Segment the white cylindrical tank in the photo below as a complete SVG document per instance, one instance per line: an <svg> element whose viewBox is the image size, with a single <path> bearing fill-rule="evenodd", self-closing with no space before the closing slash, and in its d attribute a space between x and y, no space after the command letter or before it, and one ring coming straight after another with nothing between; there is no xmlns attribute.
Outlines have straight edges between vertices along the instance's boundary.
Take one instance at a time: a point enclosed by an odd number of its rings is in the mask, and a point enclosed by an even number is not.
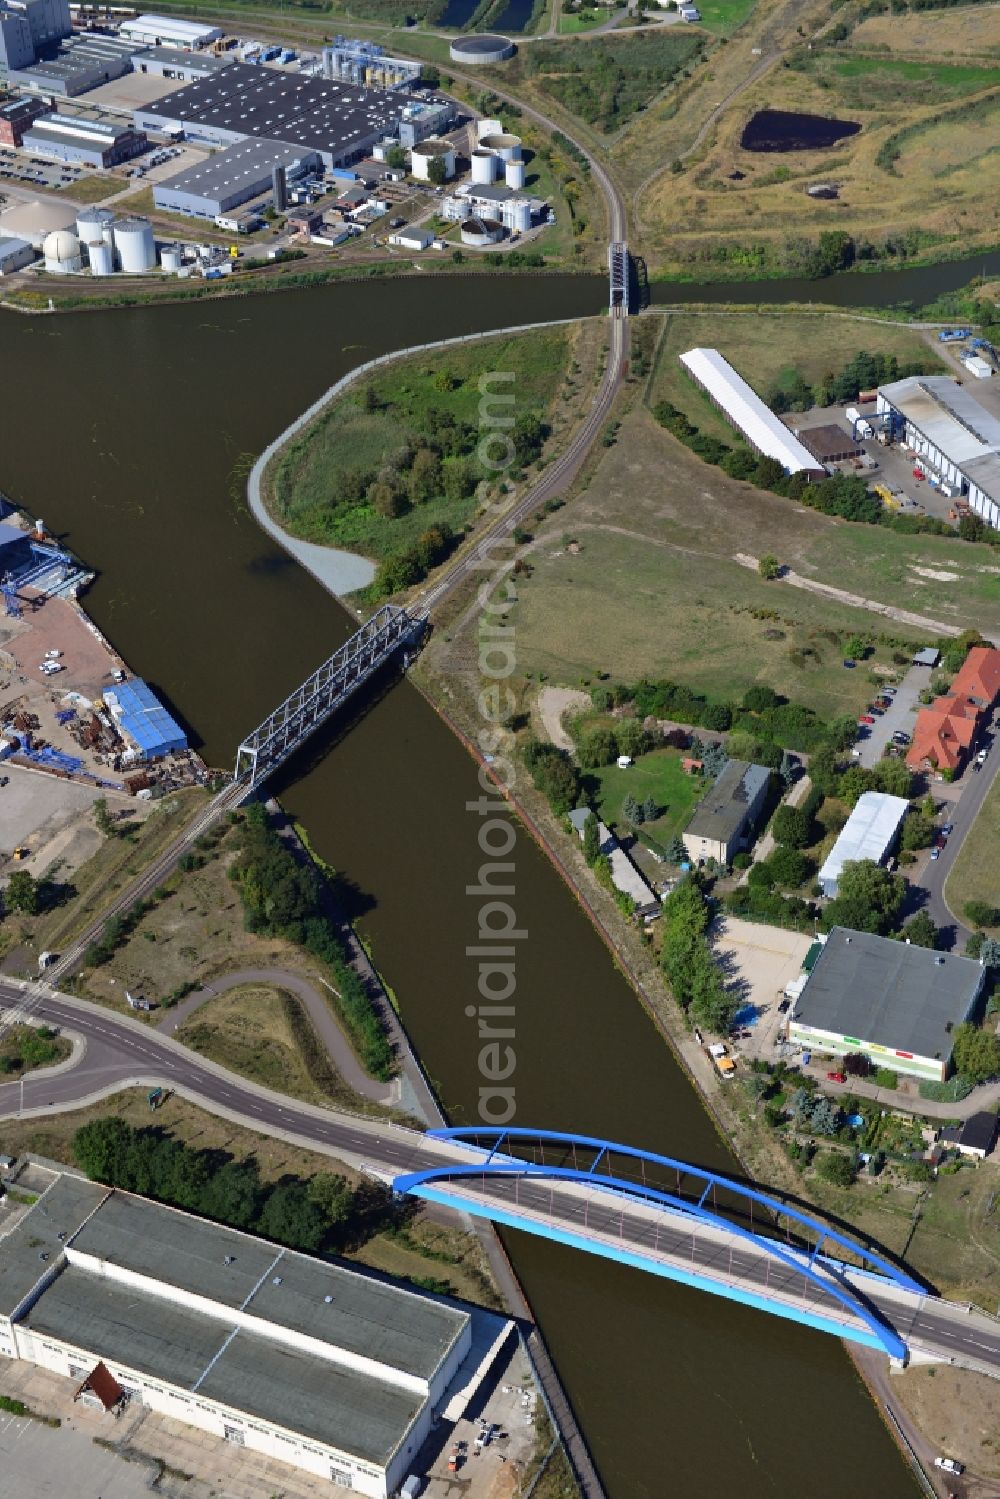
<svg viewBox="0 0 1000 1499"><path fill-rule="evenodd" d="M523 189L525 184L525 174L526 170L524 162L519 160L510 160L505 163L505 181L507 186L515 191Z"/></svg>
<svg viewBox="0 0 1000 1499"><path fill-rule="evenodd" d="M114 222L113 219L111 221L104 223L102 230L101 237L106 245L108 245L114 253Z"/></svg>
<svg viewBox="0 0 1000 1499"><path fill-rule="evenodd" d="M65 229L50 232L45 238L42 248L46 270L59 274L67 274L81 270L81 254L79 241L73 233Z"/></svg>
<svg viewBox="0 0 1000 1499"><path fill-rule="evenodd" d="M455 173L455 151L446 141L431 138L411 147L411 172L415 179L426 181L430 181L430 162L436 158L441 158L444 162L446 179L452 178Z"/></svg>
<svg viewBox="0 0 1000 1499"><path fill-rule="evenodd" d="M503 125L500 120L492 119L482 119L477 122L477 138L480 142L486 136L503 134Z"/></svg>
<svg viewBox="0 0 1000 1499"><path fill-rule="evenodd" d="M122 272L135 274L147 272L155 267L155 244L152 226L147 219L130 218L117 221L114 227L114 241Z"/></svg>
<svg viewBox="0 0 1000 1499"><path fill-rule="evenodd" d="M166 272L179 273L182 267L182 257L180 248L176 246L164 246L161 252L161 267Z"/></svg>
<svg viewBox="0 0 1000 1499"><path fill-rule="evenodd" d="M105 243L103 239L90 242L87 246L91 272L93 276L108 276L114 274L114 257L112 247Z"/></svg>
<svg viewBox="0 0 1000 1499"><path fill-rule="evenodd" d="M505 206L508 226L512 231L525 232L531 228L531 209L530 202L526 199L515 199L508 202Z"/></svg>
<svg viewBox="0 0 1000 1499"><path fill-rule="evenodd" d="M480 147L496 152L504 161L520 160L522 143L520 137L502 132L498 132L482 137L480 141Z"/></svg>
<svg viewBox="0 0 1000 1499"><path fill-rule="evenodd" d="M460 231L462 243L474 247L484 247L498 242L503 238L504 227L499 221L479 218L471 218L461 222Z"/></svg>
<svg viewBox="0 0 1000 1499"><path fill-rule="evenodd" d="M90 208L81 212L76 222L76 232L81 242L88 245L92 244L104 238L105 227L113 223L114 215L110 210L98 208Z"/></svg>
<svg viewBox="0 0 1000 1499"><path fill-rule="evenodd" d="M471 152L471 179L474 184L492 184L496 181L499 174L500 160L495 153L480 148Z"/></svg>

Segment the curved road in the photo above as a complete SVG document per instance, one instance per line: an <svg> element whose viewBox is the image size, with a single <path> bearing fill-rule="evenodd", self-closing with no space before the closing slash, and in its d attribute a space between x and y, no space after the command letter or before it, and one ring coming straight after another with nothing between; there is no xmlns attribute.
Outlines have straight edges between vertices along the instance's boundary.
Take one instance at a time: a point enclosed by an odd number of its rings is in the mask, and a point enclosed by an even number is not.
<svg viewBox="0 0 1000 1499"><path fill-rule="evenodd" d="M357 1095L386 1106L399 1104L399 1082L382 1083L371 1078L361 1065L324 997L315 986L302 976L280 969L250 969L231 973L207 983L168 1012L152 1029L170 1036L205 1003L235 988L255 984L276 987L288 992L301 1004L326 1051L332 1065L347 1085Z"/></svg>

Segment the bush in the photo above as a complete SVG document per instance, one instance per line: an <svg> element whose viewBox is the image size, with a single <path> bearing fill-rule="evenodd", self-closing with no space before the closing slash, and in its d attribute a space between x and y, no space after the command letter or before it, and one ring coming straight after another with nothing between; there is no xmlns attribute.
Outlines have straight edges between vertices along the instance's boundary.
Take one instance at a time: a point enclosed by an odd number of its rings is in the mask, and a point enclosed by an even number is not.
<svg viewBox="0 0 1000 1499"><path fill-rule="evenodd" d="M932 1081L922 1081L919 1086L920 1096L928 1101L949 1102L959 1102L970 1094L974 1085L971 1079L961 1074L957 1074L946 1082Z"/></svg>
<svg viewBox="0 0 1000 1499"><path fill-rule="evenodd" d="M874 1080L877 1086L886 1089L895 1089L898 1085L898 1074L891 1068L876 1068Z"/></svg>
<svg viewBox="0 0 1000 1499"><path fill-rule="evenodd" d="M854 1168L849 1157L838 1151L824 1151L819 1157L816 1168L818 1175L831 1184L843 1187L851 1187L855 1178Z"/></svg>
<svg viewBox="0 0 1000 1499"><path fill-rule="evenodd" d="M972 927L983 928L1000 925L1000 909L981 901L969 901L964 904L964 914Z"/></svg>

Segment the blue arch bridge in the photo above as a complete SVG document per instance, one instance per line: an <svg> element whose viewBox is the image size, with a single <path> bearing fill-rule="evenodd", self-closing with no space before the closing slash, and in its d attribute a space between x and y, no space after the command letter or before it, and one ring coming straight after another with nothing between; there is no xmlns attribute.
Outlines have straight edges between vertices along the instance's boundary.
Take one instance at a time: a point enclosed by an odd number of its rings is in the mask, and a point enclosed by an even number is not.
<svg viewBox="0 0 1000 1499"><path fill-rule="evenodd" d="M393 1178L394 1190L566 1244L880 1350L900 1365L912 1357L952 1362L1000 1377L1000 1321L965 1305L942 1301L909 1273L856 1237L746 1184L680 1160L590 1136L524 1128L467 1127L431 1129L418 1156L423 1168ZM438 1159L428 1166L428 1146Z"/></svg>

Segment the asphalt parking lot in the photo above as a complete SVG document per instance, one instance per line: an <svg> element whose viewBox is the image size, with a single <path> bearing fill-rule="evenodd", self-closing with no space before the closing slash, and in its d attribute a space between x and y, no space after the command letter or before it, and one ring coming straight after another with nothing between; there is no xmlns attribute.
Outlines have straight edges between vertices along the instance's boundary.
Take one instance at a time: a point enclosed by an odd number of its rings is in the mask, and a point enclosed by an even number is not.
<svg viewBox="0 0 1000 1499"><path fill-rule="evenodd" d="M920 706L919 693L928 685L932 675L932 668L912 665L897 687L890 706L880 716L876 715L874 724L868 727L865 736L859 739L856 747L861 753L854 757L863 766L871 768L882 758L882 753L894 732L902 731L912 738L916 717ZM872 701L878 694L878 688L872 687Z"/></svg>
<svg viewBox="0 0 1000 1499"><path fill-rule="evenodd" d="M29 185L50 190L61 190L72 186L83 174L79 168L59 162L52 162L9 147L0 147L0 188L4 183Z"/></svg>
<svg viewBox="0 0 1000 1499"><path fill-rule="evenodd" d="M0 1467L4 1476L0 1487L4 1493L29 1495L34 1499L63 1499L71 1493L101 1499L148 1499L151 1470L149 1466L127 1463L115 1454L94 1444L90 1434L63 1426L54 1430L34 1420L3 1415L0 1419Z"/></svg>

